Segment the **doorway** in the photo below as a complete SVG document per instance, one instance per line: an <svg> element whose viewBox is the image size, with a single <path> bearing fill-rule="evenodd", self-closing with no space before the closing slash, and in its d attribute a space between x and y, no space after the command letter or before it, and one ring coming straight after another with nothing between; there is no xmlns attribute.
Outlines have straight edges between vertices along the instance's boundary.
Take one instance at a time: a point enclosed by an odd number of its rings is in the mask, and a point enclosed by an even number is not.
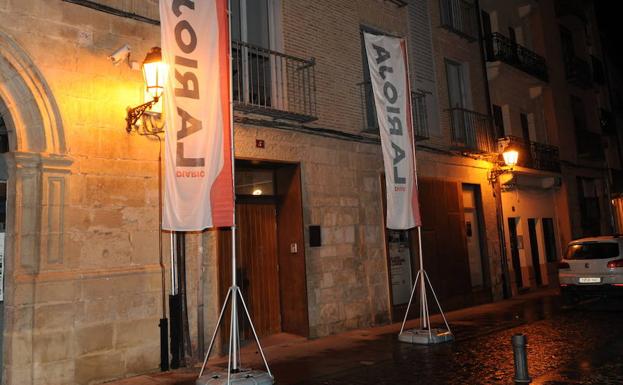
<svg viewBox="0 0 623 385"><path fill-rule="evenodd" d="M262 337L282 332L308 336L308 322L302 208L300 177L300 168L298 164L286 164L236 160L236 215L237 235L236 239L237 261L236 271L238 284L242 292L258 336ZM231 229L220 229L219 234L219 289L222 302L231 283ZM245 318L240 324L242 337L247 339L252 337L250 326Z"/></svg>
<svg viewBox="0 0 623 385"><path fill-rule="evenodd" d="M3 356L4 314L4 277L5 255L5 243L7 208L7 187L8 171L5 163L4 158L0 157L0 362L4 367ZM9 147L8 132L4 120L0 114L0 153L5 153L9 151ZM3 371L0 369L0 383L2 383Z"/></svg>
<svg viewBox="0 0 623 385"><path fill-rule="evenodd" d="M540 260L539 247L537 236L537 220L534 218L528 218L528 228L530 243L531 256L535 280L537 287L542 285L543 283L541 272Z"/></svg>
<svg viewBox="0 0 623 385"><path fill-rule="evenodd" d="M518 234L517 228L519 223L519 218L512 217L508 218L509 236L510 242L511 256L513 269L515 274L515 278L516 284L517 289L522 289L524 285L522 275L520 258L519 249L523 248L522 243L522 239Z"/></svg>
<svg viewBox="0 0 623 385"><path fill-rule="evenodd" d="M451 116L452 135L453 141L460 143L468 147L474 147L475 143L474 124L467 114L468 110L471 106L468 93L469 87L466 76L466 70L465 65L445 58L446 77L447 76L448 99Z"/></svg>
<svg viewBox="0 0 623 385"><path fill-rule="evenodd" d="M463 184L463 201L465 228L470 274L471 285L473 289L481 289L485 287L486 280L484 259L482 253L482 233L480 201L480 196L479 185Z"/></svg>

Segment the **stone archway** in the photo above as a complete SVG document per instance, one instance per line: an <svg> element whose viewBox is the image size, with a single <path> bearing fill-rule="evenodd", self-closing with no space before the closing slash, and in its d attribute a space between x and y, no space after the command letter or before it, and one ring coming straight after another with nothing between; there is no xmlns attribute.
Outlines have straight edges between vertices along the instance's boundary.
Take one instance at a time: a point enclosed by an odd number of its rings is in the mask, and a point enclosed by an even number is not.
<svg viewBox="0 0 623 385"><path fill-rule="evenodd" d="M0 156L0 167L4 168L8 176L7 193L7 225L5 245L4 345L2 361L4 384L32 384L36 382L37 373L33 360L36 341L34 330L36 317L36 303L41 300L37 294L40 270L63 261L63 207L68 185L67 181L72 161L66 157L66 146L61 115L50 88L35 64L23 48L4 32L0 31L0 114L3 118L9 135L10 151Z"/></svg>
<svg viewBox="0 0 623 385"><path fill-rule="evenodd" d="M14 150L22 152L32 152L52 154L62 154L66 153L65 141L60 112L50 89L42 75L25 51L12 39L5 33L0 30L0 97L5 103L0 112L8 114L12 120L11 125L7 122L9 130L13 129L12 142Z"/></svg>

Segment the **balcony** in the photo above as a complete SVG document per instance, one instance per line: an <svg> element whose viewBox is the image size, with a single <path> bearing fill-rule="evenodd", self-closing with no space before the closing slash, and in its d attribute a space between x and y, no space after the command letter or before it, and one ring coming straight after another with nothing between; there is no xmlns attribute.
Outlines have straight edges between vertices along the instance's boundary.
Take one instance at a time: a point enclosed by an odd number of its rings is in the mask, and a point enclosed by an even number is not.
<svg viewBox="0 0 623 385"><path fill-rule="evenodd" d="M581 88L586 89L590 88L592 85L592 76L590 66L587 62L579 58L574 56L569 57L565 58L565 69L566 77L567 81Z"/></svg>
<svg viewBox="0 0 623 385"><path fill-rule="evenodd" d="M576 129L575 133L576 135L576 145L578 158L593 161L602 161L606 158L603 149L602 139L600 134L580 129Z"/></svg>
<svg viewBox="0 0 623 385"><path fill-rule="evenodd" d="M429 138L429 133L427 109L426 99L427 93L423 92L419 92L412 91L411 95L413 127L415 140L425 140ZM362 115L364 118L364 123L362 131L377 134L379 133L379 128L371 82L367 81L358 84L360 88L361 97Z"/></svg>
<svg viewBox="0 0 623 385"><path fill-rule="evenodd" d="M518 166L545 171L560 172L560 168L559 147L532 141L527 141L522 138L513 136L507 136L499 140L513 146L519 150Z"/></svg>
<svg viewBox="0 0 623 385"><path fill-rule="evenodd" d="M492 133L492 121L489 116L465 109L461 108L453 108L447 110L450 118L451 128L451 138L452 146L463 151L478 153L489 153L494 152L493 138Z"/></svg>
<svg viewBox="0 0 623 385"><path fill-rule="evenodd" d="M232 66L233 98L235 110L250 113L254 113L278 119L285 119L300 122L309 122L317 119L316 112L315 61L301 59L278 52L241 42L232 41L232 53L233 59Z"/></svg>
<svg viewBox="0 0 623 385"><path fill-rule="evenodd" d="M499 33L493 33L486 37L487 61L501 61L513 66L526 73L546 82L548 81L548 72L546 63L544 58L530 50L514 42L510 39Z"/></svg>
<svg viewBox="0 0 623 385"><path fill-rule="evenodd" d="M475 41L479 37L477 17L478 17L476 5L472 1L464 0L440 0L440 4L441 26L471 41Z"/></svg>

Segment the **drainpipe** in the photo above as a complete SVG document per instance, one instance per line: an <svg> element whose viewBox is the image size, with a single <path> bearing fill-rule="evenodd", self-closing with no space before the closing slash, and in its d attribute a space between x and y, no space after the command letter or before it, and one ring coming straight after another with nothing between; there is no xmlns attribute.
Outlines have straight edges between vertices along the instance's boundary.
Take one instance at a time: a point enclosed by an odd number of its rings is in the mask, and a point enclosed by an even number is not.
<svg viewBox="0 0 623 385"><path fill-rule="evenodd" d="M501 262L503 293L503 298L510 298L511 294L510 280L506 249L506 242L504 226L503 206L501 196L501 188L499 180L497 178L492 183L493 192L496 205L497 228L499 240L499 250ZM486 53L484 43L484 38L482 34L482 27L481 14L479 0L475 1L477 15L478 33L478 39L481 56L481 61L483 76L485 83L485 95L488 115L492 120L492 106L487 73L486 60ZM490 133L493 138L493 132Z"/></svg>

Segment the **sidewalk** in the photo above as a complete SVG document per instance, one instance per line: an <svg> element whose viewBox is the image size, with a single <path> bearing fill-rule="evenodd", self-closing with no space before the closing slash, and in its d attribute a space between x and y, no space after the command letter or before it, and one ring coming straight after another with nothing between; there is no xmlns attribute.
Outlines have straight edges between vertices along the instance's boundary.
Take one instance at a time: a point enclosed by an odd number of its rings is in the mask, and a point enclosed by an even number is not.
<svg viewBox="0 0 623 385"><path fill-rule="evenodd" d="M260 340L272 373L280 385L294 384L314 378L320 379L324 377L394 359L396 352L402 346L414 346L397 342L397 335L400 329L400 323L352 331L312 340L284 333ZM547 316L548 306L536 307L541 310L535 311L535 306L525 306L529 303L548 301L557 294L557 289L546 289L502 301L445 313L457 341L464 341L514 327L541 319ZM114 385L193 385L200 368L189 368L163 373L157 373L142 375L108 383ZM265 370L262 361L254 343L242 348L241 355L242 366ZM210 360L209 367L227 365L227 357L218 357ZM433 326L443 324L443 320L436 314L431 320ZM406 328L413 328L419 326L419 321L415 319L407 322Z"/></svg>

